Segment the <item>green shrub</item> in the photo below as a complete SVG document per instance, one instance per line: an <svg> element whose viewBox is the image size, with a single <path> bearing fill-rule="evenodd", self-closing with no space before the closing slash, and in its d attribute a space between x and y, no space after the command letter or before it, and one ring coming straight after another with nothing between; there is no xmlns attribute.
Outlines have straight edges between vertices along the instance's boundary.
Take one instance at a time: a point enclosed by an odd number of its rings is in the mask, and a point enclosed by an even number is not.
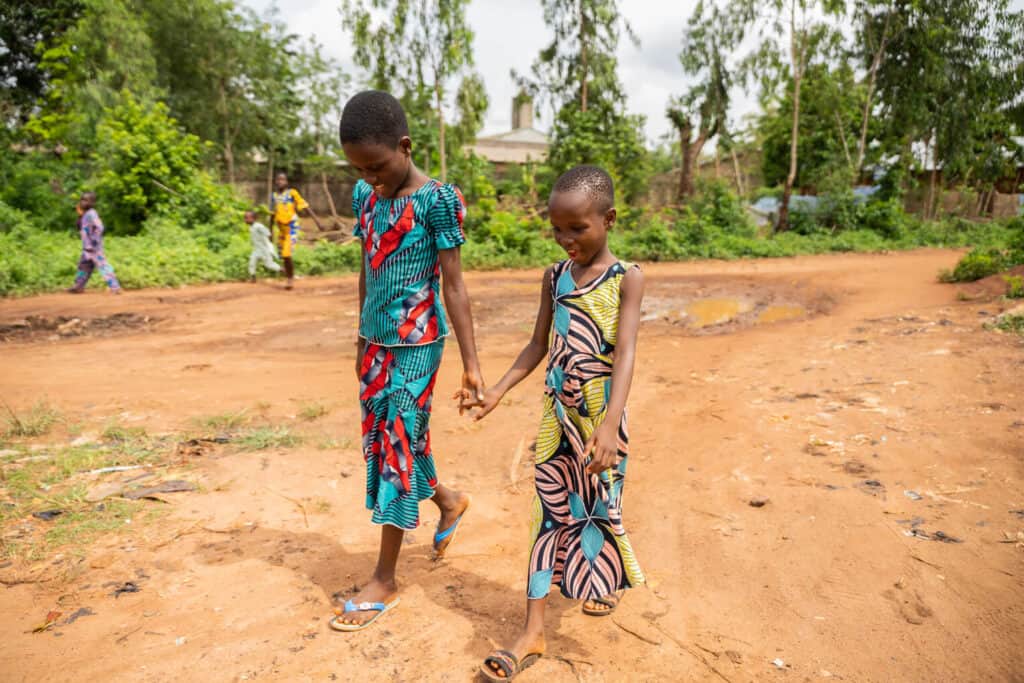
<svg viewBox="0 0 1024 683"><path fill-rule="evenodd" d="M1007 298L1017 299L1024 298L1024 277L1020 276L1005 276L1004 278L1007 284Z"/></svg>
<svg viewBox="0 0 1024 683"><path fill-rule="evenodd" d="M1005 251L995 248L987 247L973 250L961 259L947 279L952 282L969 282L978 280L1000 272L1008 267L1008 261Z"/></svg>

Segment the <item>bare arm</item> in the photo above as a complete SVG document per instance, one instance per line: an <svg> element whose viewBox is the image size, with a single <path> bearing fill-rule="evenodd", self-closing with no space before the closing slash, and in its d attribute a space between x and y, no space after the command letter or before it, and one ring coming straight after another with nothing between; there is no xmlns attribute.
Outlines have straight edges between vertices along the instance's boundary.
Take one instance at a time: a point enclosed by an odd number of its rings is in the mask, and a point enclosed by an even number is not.
<svg viewBox="0 0 1024 683"><path fill-rule="evenodd" d="M322 225L318 217L310 205L307 205L304 210L313 220L318 227L318 228L322 230Z"/></svg>
<svg viewBox="0 0 1024 683"><path fill-rule="evenodd" d="M631 386L634 367L644 285L642 272L634 267L625 274L620 289L621 294L617 340L611 379L611 390L604 420L587 442L583 455L592 454L592 460L588 470L596 473L616 465L618 430Z"/></svg>
<svg viewBox="0 0 1024 683"><path fill-rule="evenodd" d="M366 341L358 332L358 327L361 323L362 312L366 295L366 283L365 260L360 253L360 272L358 282L358 305L356 353L355 366L357 378L361 379L361 368L362 360L365 350Z"/></svg>
<svg viewBox="0 0 1024 683"><path fill-rule="evenodd" d="M439 250L439 258L442 274L442 286L445 304L449 314L459 346L464 370L461 389L455 396L460 399L460 414L468 407L483 398L484 385L477 354L470 302L462 271L460 248L456 248Z"/></svg>
<svg viewBox="0 0 1024 683"><path fill-rule="evenodd" d="M475 416L475 420L480 420L493 410L504 395L528 376L547 355L549 338L553 315L553 307L550 281L552 268L548 267L543 279L541 299L533 332L531 339L522 350L511 367L499 381L487 391L480 410Z"/></svg>

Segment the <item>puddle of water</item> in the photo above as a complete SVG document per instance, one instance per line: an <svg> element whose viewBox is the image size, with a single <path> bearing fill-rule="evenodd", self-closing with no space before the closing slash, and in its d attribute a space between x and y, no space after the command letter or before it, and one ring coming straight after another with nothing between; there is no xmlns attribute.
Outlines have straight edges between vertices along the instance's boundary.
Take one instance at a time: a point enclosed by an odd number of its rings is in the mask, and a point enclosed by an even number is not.
<svg viewBox="0 0 1024 683"><path fill-rule="evenodd" d="M724 298L709 298L692 301L684 307L691 327L700 328L726 323L740 315L750 311L752 307L751 303L740 299Z"/></svg>
<svg viewBox="0 0 1024 683"><path fill-rule="evenodd" d="M802 306L791 304L778 304L768 306L760 313L757 319L758 324L772 323L786 320L790 320L806 316L806 311Z"/></svg>

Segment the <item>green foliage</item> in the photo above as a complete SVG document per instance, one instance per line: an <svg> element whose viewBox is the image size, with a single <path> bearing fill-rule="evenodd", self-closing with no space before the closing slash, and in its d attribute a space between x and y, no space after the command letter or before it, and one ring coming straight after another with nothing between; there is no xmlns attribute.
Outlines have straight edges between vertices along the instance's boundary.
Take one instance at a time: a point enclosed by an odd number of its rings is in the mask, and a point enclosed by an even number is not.
<svg viewBox="0 0 1024 683"><path fill-rule="evenodd" d="M556 176L579 164L595 164L603 167L612 175L616 185L616 193L620 203L634 201L647 189L646 182L649 176L643 139L643 117L611 113L595 106L583 112L573 104L568 104L559 111L554 124L547 163ZM549 188L542 189L542 195L546 195Z"/></svg>
<svg viewBox="0 0 1024 683"><path fill-rule="evenodd" d="M531 77L515 75L522 87L541 101L549 102L556 113L551 132L551 142L547 163L554 178L577 164L589 163L603 166L615 179L619 196L631 200L640 196L649 176L643 137L643 117L627 115L623 90L618 77L616 50L620 36L623 32L637 44L632 28L619 11L618 0L542 0L545 20L553 32L552 42L540 52L533 64ZM541 188L541 196L547 195L548 185Z"/></svg>
<svg viewBox="0 0 1024 683"><path fill-rule="evenodd" d="M862 102L865 95L863 86L857 83L853 70L846 63L833 68L826 64L813 64L808 67L801 84L799 132L799 162L795 186L820 192L836 191L851 186L856 176L854 156L860 132ZM758 124L763 141L762 173L768 185L782 185L789 171L793 104L793 85L789 82L780 97L766 108Z"/></svg>
<svg viewBox="0 0 1024 683"><path fill-rule="evenodd" d="M60 417L60 413L45 400L37 400L28 410L19 413L5 403L4 406L6 414L4 419L6 426L3 433L6 438L17 437L37 437L47 434Z"/></svg>
<svg viewBox="0 0 1024 683"><path fill-rule="evenodd" d="M186 190L195 180L203 146L198 138L179 129L175 120L169 116L167 106L160 102L149 105L138 101L126 91L117 105L107 110L97 132L98 142L93 158L98 169L96 190L105 205L112 232L136 233L146 219L174 203L175 198L183 198Z"/></svg>
<svg viewBox="0 0 1024 683"><path fill-rule="evenodd" d="M975 249L970 252L959 261L954 269L945 280L952 282L972 282L998 273L1009 267L1010 263L1006 251L998 248L987 247L985 248Z"/></svg>
<svg viewBox="0 0 1024 683"><path fill-rule="evenodd" d="M1005 276L1004 279L1007 284L1006 298L1017 299L1024 298L1024 277L1017 275L1012 275L1010 276Z"/></svg>
<svg viewBox="0 0 1024 683"><path fill-rule="evenodd" d="M991 328L1009 333L1024 335L1024 315L1018 314L1003 314L996 319L990 326Z"/></svg>
<svg viewBox="0 0 1024 683"><path fill-rule="evenodd" d="M303 440L301 435L296 434L286 427L259 426L250 429L240 434L233 442L244 450L263 450L273 448L289 448L299 445Z"/></svg>

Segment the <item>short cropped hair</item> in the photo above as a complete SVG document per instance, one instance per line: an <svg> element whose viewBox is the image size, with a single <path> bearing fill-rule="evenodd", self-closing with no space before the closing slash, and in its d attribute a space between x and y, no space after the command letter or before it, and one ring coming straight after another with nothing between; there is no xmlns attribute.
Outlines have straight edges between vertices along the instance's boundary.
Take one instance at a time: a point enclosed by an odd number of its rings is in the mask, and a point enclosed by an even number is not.
<svg viewBox="0 0 1024 683"><path fill-rule="evenodd" d="M354 143L384 144L396 148L402 137L409 135L409 129L405 113L399 101L386 91L368 90L356 94L345 105L339 125L339 136L341 144Z"/></svg>
<svg viewBox="0 0 1024 683"><path fill-rule="evenodd" d="M95 191L83 191L80 196L80 199L90 199L94 201L97 199L97 195Z"/></svg>
<svg viewBox="0 0 1024 683"><path fill-rule="evenodd" d="M580 191L589 196L594 203L595 208L598 212L603 213L614 207L614 186L612 178L603 168L595 165L579 165L562 174L555 183L551 193Z"/></svg>

